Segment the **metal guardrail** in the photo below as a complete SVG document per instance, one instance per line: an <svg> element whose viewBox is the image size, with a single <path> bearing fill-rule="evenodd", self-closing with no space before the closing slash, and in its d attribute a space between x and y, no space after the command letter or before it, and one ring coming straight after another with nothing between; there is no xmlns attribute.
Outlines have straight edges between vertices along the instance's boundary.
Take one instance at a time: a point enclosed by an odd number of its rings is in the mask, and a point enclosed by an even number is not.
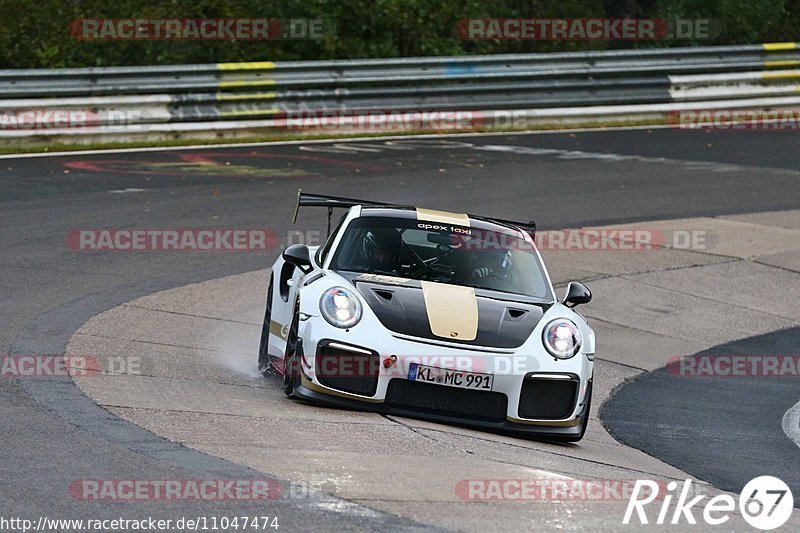
<svg viewBox="0 0 800 533"><path fill-rule="evenodd" d="M286 130L294 117L326 115L328 121L336 121L336 114L349 115L460 111L480 113L481 128L504 127L497 119L506 110L529 119L527 125L575 123L608 120L652 120L672 111L694 107L772 108L799 105L800 49L794 42L758 45L535 54L292 62L260 62L141 67L17 70L0 70L0 139L83 139L239 135L259 135ZM86 124L52 124L48 111L86 113Z"/></svg>

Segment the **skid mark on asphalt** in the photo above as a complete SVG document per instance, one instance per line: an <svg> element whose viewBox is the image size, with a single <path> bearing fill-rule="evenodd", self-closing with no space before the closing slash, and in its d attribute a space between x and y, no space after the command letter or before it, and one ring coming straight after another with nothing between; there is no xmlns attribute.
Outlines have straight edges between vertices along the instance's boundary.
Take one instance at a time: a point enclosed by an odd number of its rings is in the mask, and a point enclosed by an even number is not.
<svg viewBox="0 0 800 533"><path fill-rule="evenodd" d="M441 445L478 458L489 462L528 469L539 478L574 480L586 475L580 472L543 470L527 464L503 460L483 454L435 438L428 433L437 433L454 437L472 439L496 445L508 446L551 456L566 458L580 462L606 467L615 465L600 461L593 460L566 453L560 453L550 450L544 450L507 441L503 442L488 438L484 438L473 435L465 435L455 430L424 428L416 428L390 415L380 415L394 422L414 433L429 439ZM628 471L649 476L657 477L661 475L655 472L627 467L623 468ZM621 448L625 446L619 444L615 444ZM405 499L401 501L414 501Z"/></svg>
<svg viewBox="0 0 800 533"><path fill-rule="evenodd" d="M752 262L780 270L790 273L795 274L800 273L800 266L794 268L790 268L778 265L771 264L755 259Z"/></svg>
<svg viewBox="0 0 800 533"><path fill-rule="evenodd" d="M78 332L80 333L76 333L75 337L87 337L101 339L114 340L158 346L162 346L174 348L179 348L204 351L211 353L215 353L213 349L201 346L184 345L172 343L166 343L154 341L131 338L127 338L114 335L110 336L93 333Z"/></svg>
<svg viewBox="0 0 800 533"><path fill-rule="evenodd" d="M474 455L486 461L512 466L526 468L532 468L528 465L506 461L484 455L478 454L466 448L458 446L453 443L448 443L438 439L416 428L409 424L405 423L393 416L389 415L382 415L383 417L400 425L412 432L448 448L454 449L468 455ZM574 479L565 474L552 472L547 470L533 469L534 473L542 477L551 477L555 479ZM449 432L442 430L441 433L447 433L450 435L460 435L455 432Z"/></svg>
<svg viewBox="0 0 800 533"><path fill-rule="evenodd" d="M456 430L439 429L416 427L392 415L381 415L382 417L398 424L416 434L431 440L441 445L469 455L473 455L487 461L496 463L525 468L533 468L537 473L551 476L555 478L571 479L579 473L558 471L558 473L548 470L537 469L525 464L502 460L472 451L467 448L435 438L428 433L437 433L458 438L465 438L495 444L501 444L505 446L512 446L555 456L566 457L580 461L586 461L593 464L601 464L605 466L612 466L605 463L596 462L572 455L566 454L519 445L509 442L503 442L488 438L484 438L474 435L466 435ZM652 472L636 471L642 473L654 475Z"/></svg>
<svg viewBox="0 0 800 533"><path fill-rule="evenodd" d="M380 416L406 429L411 432L437 443L464 453L471 455L474 453L467 449L456 446L451 444L447 444L428 435L426 435L409 424L405 423L394 416L381 414Z"/></svg>
<svg viewBox="0 0 800 533"><path fill-rule="evenodd" d="M199 318L217 321L242 324L246 325L261 326L259 322L244 321L227 318L216 317L198 314L187 313L170 310L159 309L142 305L130 304L124 304L125 307L147 310L160 313L164 313L173 315L190 317L195 318Z"/></svg>
<svg viewBox="0 0 800 533"><path fill-rule="evenodd" d="M419 428L422 431L460 438L468 439L483 443L511 448L517 450L561 458L596 466L617 468L626 471L658 477L664 477L663 473L627 466L620 465L610 462L595 460L571 453L555 451L552 447L563 447L572 452L580 453L580 446L565 446L558 444L551 444L545 441L536 441L519 443L508 440L503 441L471 434L466 435L455 430L427 428ZM529 465L519 463L507 462L479 454L478 452L469 452L472 454L488 461L528 468L534 468ZM560 475L569 476L586 476L585 472L572 472L568 470L558 470ZM613 445L620 448L626 448L623 444L614 441ZM543 449L540 445L548 445L552 448Z"/></svg>

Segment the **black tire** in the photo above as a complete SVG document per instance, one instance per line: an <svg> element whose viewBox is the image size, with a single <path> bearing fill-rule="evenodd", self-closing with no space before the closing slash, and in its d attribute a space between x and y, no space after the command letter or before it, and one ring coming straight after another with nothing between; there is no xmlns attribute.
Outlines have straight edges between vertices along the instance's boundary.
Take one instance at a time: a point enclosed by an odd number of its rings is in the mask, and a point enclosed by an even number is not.
<svg viewBox="0 0 800 533"><path fill-rule="evenodd" d="M271 319L271 305L273 293L273 283L270 279L265 309L265 315L262 327L258 358L258 368L260 373L265 377L271 374L274 374L272 361L268 353L268 341Z"/></svg>
<svg viewBox="0 0 800 533"><path fill-rule="evenodd" d="M299 318L298 305L294 314L293 319L287 337L285 354L284 359L285 364L284 371L283 389L288 398L296 398L294 392L300 383L300 343L298 338Z"/></svg>

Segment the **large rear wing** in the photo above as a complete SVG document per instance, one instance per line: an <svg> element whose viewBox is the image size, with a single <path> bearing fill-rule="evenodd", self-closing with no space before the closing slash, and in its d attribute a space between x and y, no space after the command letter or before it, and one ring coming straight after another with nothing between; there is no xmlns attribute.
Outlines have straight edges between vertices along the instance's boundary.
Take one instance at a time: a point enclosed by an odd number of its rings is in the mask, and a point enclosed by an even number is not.
<svg viewBox="0 0 800 533"><path fill-rule="evenodd" d="M296 223L300 207L326 207L329 211L335 208L342 208L347 209L359 205L393 207L411 207L409 206L402 206L380 202L325 195L320 195L302 192L302 189L298 189L297 201L292 220L292 224Z"/></svg>
<svg viewBox="0 0 800 533"><path fill-rule="evenodd" d="M399 208L413 208L413 206L402 205L376 201L356 199L326 195L320 195L302 192L302 189L298 189L297 201L292 220L292 224L296 223L300 207L323 207L328 209L328 226L327 233L330 234L331 220L332 212L334 208L339 208L348 209L358 205L378 207ZM491 222L520 229L528 233L533 237L535 236L536 226L535 220L525 223L489 217L468 215L471 218Z"/></svg>
<svg viewBox="0 0 800 533"><path fill-rule="evenodd" d="M297 201L292 220L292 224L296 223L300 207L323 207L327 208L327 235L330 235L331 227L331 219L333 208L339 208L348 209L358 205L392 207L411 207L379 202L326 195L319 195L308 193L303 193L302 189L298 189Z"/></svg>

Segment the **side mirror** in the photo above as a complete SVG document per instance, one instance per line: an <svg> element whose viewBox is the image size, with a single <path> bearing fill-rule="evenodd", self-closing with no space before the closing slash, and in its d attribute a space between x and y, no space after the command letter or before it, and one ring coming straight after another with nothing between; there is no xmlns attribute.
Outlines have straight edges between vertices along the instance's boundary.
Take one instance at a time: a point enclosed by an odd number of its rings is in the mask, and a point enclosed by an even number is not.
<svg viewBox="0 0 800 533"><path fill-rule="evenodd" d="M591 291L583 284L579 282L570 282L567 287L563 303L565 306L572 308L578 305L588 303L591 301L592 297Z"/></svg>
<svg viewBox="0 0 800 533"><path fill-rule="evenodd" d="M283 259L288 263L293 265L301 270L302 272L307 273L312 270L311 264L311 260L308 246L304 244L295 244L285 249L282 255Z"/></svg>

